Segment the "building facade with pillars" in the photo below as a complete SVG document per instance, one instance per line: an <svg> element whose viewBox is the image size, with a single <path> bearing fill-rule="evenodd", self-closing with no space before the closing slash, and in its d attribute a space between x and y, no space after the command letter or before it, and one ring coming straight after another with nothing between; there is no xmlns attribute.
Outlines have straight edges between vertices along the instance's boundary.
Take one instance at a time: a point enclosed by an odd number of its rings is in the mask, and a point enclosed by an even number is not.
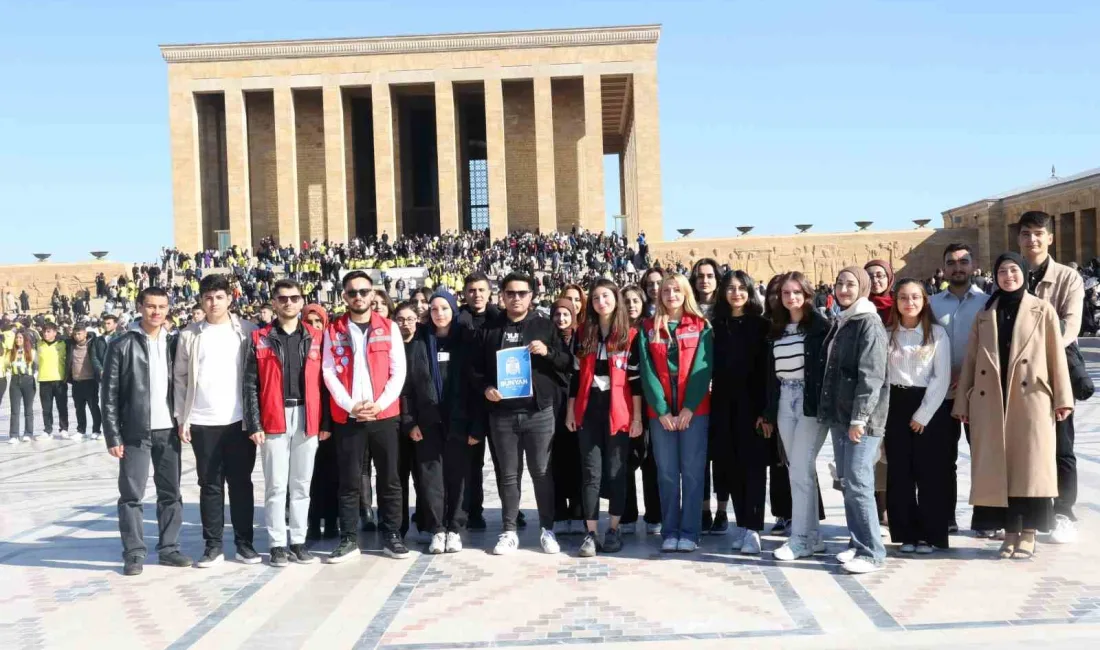
<svg viewBox="0 0 1100 650"><path fill-rule="evenodd" d="M1000 253L1010 250L1019 251L1017 238L1020 215L1033 210L1045 212L1053 218L1054 244L1051 252L1056 260L1062 263L1074 262L1086 264L1100 254L1100 226L1097 221L1100 204L1100 167L1066 177L1053 177L1038 184L997 195L944 211L944 227L950 229L958 228L977 229L979 250L978 261L983 270L991 268L992 263Z"/></svg>
<svg viewBox="0 0 1100 650"><path fill-rule="evenodd" d="M642 26L416 36L160 46L167 64L175 245L184 252L237 245L250 248L269 236L284 245L316 240L343 241L356 236L436 233L487 228L495 239L515 230L606 230L604 158L618 156L621 228L631 240L642 231L651 242L661 240L662 225L656 55L660 26Z"/></svg>

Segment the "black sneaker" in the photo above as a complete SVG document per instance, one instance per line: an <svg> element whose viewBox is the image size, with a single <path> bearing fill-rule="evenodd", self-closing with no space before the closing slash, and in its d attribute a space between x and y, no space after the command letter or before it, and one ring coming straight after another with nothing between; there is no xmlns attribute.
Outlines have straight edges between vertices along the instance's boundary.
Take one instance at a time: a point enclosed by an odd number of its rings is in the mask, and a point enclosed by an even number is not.
<svg viewBox="0 0 1100 650"><path fill-rule="evenodd" d="M223 552L221 547L207 547L204 552L195 565L198 568L209 568L214 566L223 562L224 558Z"/></svg>
<svg viewBox="0 0 1100 650"><path fill-rule="evenodd" d="M483 531L487 529L487 523L485 519L481 514L477 516L471 516L468 521L467 525L467 529L473 531Z"/></svg>
<svg viewBox="0 0 1100 650"><path fill-rule="evenodd" d="M373 507L360 511L361 526L361 530L365 532L373 532L377 531L377 520L374 508Z"/></svg>
<svg viewBox="0 0 1100 650"><path fill-rule="evenodd" d="M771 535L780 536L784 535L789 531L790 523L788 519L781 517L777 517L775 523L771 529Z"/></svg>
<svg viewBox="0 0 1100 650"><path fill-rule="evenodd" d="M519 510L516 521L516 525L518 529L522 529L526 528L527 524L524 513Z"/></svg>
<svg viewBox="0 0 1100 650"><path fill-rule="evenodd" d="M361 553L355 537L344 537L336 548L325 560L325 563L334 564L340 563L359 555Z"/></svg>
<svg viewBox="0 0 1100 650"><path fill-rule="evenodd" d="M123 575L128 576L137 576L142 574L143 570L144 557L140 556L131 556L124 559Z"/></svg>
<svg viewBox="0 0 1100 650"><path fill-rule="evenodd" d="M384 544L384 553L391 558L400 559L406 559L410 556L408 549L400 537L396 533L391 533L386 540Z"/></svg>
<svg viewBox="0 0 1100 650"><path fill-rule="evenodd" d="M592 532L587 532L580 547L578 554L579 557L586 558L594 557L596 555L598 547L598 542L596 533Z"/></svg>
<svg viewBox="0 0 1100 650"><path fill-rule="evenodd" d="M317 557L307 550L303 544L291 544L289 548L289 553L291 561L302 564L311 564L317 562Z"/></svg>
<svg viewBox="0 0 1100 650"><path fill-rule="evenodd" d="M252 544L246 542L237 545L236 550L236 560L241 563L250 565L260 563L262 559L252 546Z"/></svg>
<svg viewBox="0 0 1100 650"><path fill-rule="evenodd" d="M289 563L287 549L283 547L272 547L270 550L270 558L269 562L272 567L286 567Z"/></svg>
<svg viewBox="0 0 1100 650"><path fill-rule="evenodd" d="M622 543L621 530L617 529L609 529L605 534L602 546L600 550L605 553L614 553L619 552L622 548Z"/></svg>
<svg viewBox="0 0 1100 650"><path fill-rule="evenodd" d="M181 568L189 567L193 566L194 562L192 558L183 554L177 550L167 553L161 553L158 557L158 564L166 566Z"/></svg>
<svg viewBox="0 0 1100 650"><path fill-rule="evenodd" d="M700 530L701 534L710 534L713 523L712 513L708 510L704 510L702 514L702 519L701 526Z"/></svg>
<svg viewBox="0 0 1100 650"><path fill-rule="evenodd" d="M710 529L710 534L726 534L729 527L728 516L726 510L719 510L715 515L713 523Z"/></svg>

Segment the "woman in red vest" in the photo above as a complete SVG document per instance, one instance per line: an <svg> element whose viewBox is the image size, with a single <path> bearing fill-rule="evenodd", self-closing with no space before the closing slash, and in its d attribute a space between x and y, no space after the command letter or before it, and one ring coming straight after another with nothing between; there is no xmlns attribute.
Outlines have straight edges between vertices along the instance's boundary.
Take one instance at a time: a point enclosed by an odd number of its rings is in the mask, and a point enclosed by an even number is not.
<svg viewBox="0 0 1100 650"><path fill-rule="evenodd" d="M583 481L582 500L587 532L579 551L580 557L593 557L599 546L597 532L601 486L607 484L610 522L601 550L610 554L621 550L622 544L619 522L626 506L628 439L642 435L641 392L636 337L617 287L611 280L601 279L595 282L590 294L577 351L578 369L571 382L565 424L568 431L577 431Z"/></svg>
<svg viewBox="0 0 1100 650"><path fill-rule="evenodd" d="M662 552L693 552L697 547L702 515L703 475L706 466L712 367L712 329L699 310L686 277L674 272L662 280L655 317L644 320L639 342L641 379L648 412L656 462L662 511Z"/></svg>

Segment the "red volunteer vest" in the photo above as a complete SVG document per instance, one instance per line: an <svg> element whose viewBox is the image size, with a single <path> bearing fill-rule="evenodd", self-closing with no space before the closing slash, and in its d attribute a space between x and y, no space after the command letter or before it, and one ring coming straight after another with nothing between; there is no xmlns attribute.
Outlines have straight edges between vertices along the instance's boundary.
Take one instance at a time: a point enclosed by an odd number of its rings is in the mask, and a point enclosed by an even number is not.
<svg viewBox="0 0 1100 650"><path fill-rule="evenodd" d="M667 332L660 333L663 338L659 339L654 329L654 318L647 318L642 322L648 341L648 351L653 361L654 369L663 387L665 398L670 401L671 412L676 415L681 409L690 373L701 336L706 326L705 319L684 313L675 332L678 344L678 351L677 404L671 404L672 392L668 366ZM694 411L694 415L709 415L711 396L709 391ZM657 418L657 413L653 408L647 405L647 410L650 418Z"/></svg>
<svg viewBox="0 0 1100 650"><path fill-rule="evenodd" d="M273 326L269 325L252 332L252 340L256 356L259 391L260 417L262 428L266 434L281 434L286 432L286 426L283 395L283 366L275 350L267 340ZM307 436L317 435L320 430L322 405L321 398L322 366L321 349L322 332L304 323L305 331L312 337L308 354L304 362L304 380Z"/></svg>
<svg viewBox="0 0 1100 650"><path fill-rule="evenodd" d="M637 332L634 328L630 328L627 349L621 352L608 352L610 388L610 433L628 432L632 421L633 400L628 384L627 371L629 351ZM578 428L583 424L591 386L594 378L597 355L595 353L578 357L579 365L579 376L578 393L574 403L574 415ZM584 336L579 331L577 336Z"/></svg>
<svg viewBox="0 0 1100 650"><path fill-rule="evenodd" d="M390 320L372 311L366 353L366 359L372 387L374 401L380 397L390 377L390 354L393 343ZM354 377L353 353L348 314L345 314L328 325L327 332L338 378L350 395L352 390ZM330 397L330 403L332 418L336 423L347 423L348 413ZM399 400L395 401L378 415L377 419L381 420L398 416L400 407ZM396 344L404 345L399 339Z"/></svg>

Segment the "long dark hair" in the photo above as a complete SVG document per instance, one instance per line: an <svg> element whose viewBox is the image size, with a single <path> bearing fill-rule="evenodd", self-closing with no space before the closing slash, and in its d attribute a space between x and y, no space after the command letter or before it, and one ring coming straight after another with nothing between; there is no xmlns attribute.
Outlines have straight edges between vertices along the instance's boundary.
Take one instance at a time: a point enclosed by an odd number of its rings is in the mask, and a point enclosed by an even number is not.
<svg viewBox="0 0 1100 650"><path fill-rule="evenodd" d="M778 338L782 336L786 327L791 323L790 314L786 307L782 304L782 287L789 282L794 282L799 285L804 297L804 304L802 309L803 317L798 324L799 331L805 331L806 324L817 315L813 307L814 293L812 286L804 275L798 271L793 271L780 276L775 289L778 297L776 305L771 311L771 329L769 333L771 338Z"/></svg>
<svg viewBox="0 0 1100 650"><path fill-rule="evenodd" d="M745 315L763 315L764 307L755 290L755 281L744 270L730 270L722 276L719 286L713 316L715 321L728 319L732 317L732 308L726 296L726 292L733 280L737 280L746 290L749 297L744 309Z"/></svg>
<svg viewBox="0 0 1100 650"><path fill-rule="evenodd" d="M902 316L899 309L898 294L902 286L913 284L919 287L923 298L922 308L918 316L919 323L922 329L922 347L926 347L934 342L933 327L935 323L927 291L923 283L914 278L906 277L897 281L892 291L892 296L894 300L890 313L890 323L888 327L890 334L890 348L894 349L896 345L896 332L901 326Z"/></svg>
<svg viewBox="0 0 1100 650"><path fill-rule="evenodd" d="M692 291L697 303L703 302L696 285L700 266L710 265L717 279L721 271L717 261L711 258L701 258L694 263L690 272L689 281ZM715 299L716 303L721 301L722 296L716 288Z"/></svg>
<svg viewBox="0 0 1100 650"><path fill-rule="evenodd" d="M638 285L632 284L624 287L619 291L624 300L624 309L627 293L634 293L638 295L642 302L642 312L637 321L639 322L647 316L648 310L650 303L648 295L644 289Z"/></svg>
<svg viewBox="0 0 1100 650"><path fill-rule="evenodd" d="M615 308L611 315L611 323L606 343L608 353L626 351L629 346L629 333L631 325L620 290L614 282L605 278L600 278L590 285L589 298L585 309L581 341L577 351L578 357L596 353L599 343L600 335L599 316L596 312L591 296L597 289L605 288L611 291L616 301Z"/></svg>
<svg viewBox="0 0 1100 650"><path fill-rule="evenodd" d="M15 333L11 350L9 352L9 361L13 363L17 360L18 347L15 343L15 339L19 338L23 338L23 356L26 363L32 363L33 357L33 349L31 343L31 338L24 332L20 331Z"/></svg>

